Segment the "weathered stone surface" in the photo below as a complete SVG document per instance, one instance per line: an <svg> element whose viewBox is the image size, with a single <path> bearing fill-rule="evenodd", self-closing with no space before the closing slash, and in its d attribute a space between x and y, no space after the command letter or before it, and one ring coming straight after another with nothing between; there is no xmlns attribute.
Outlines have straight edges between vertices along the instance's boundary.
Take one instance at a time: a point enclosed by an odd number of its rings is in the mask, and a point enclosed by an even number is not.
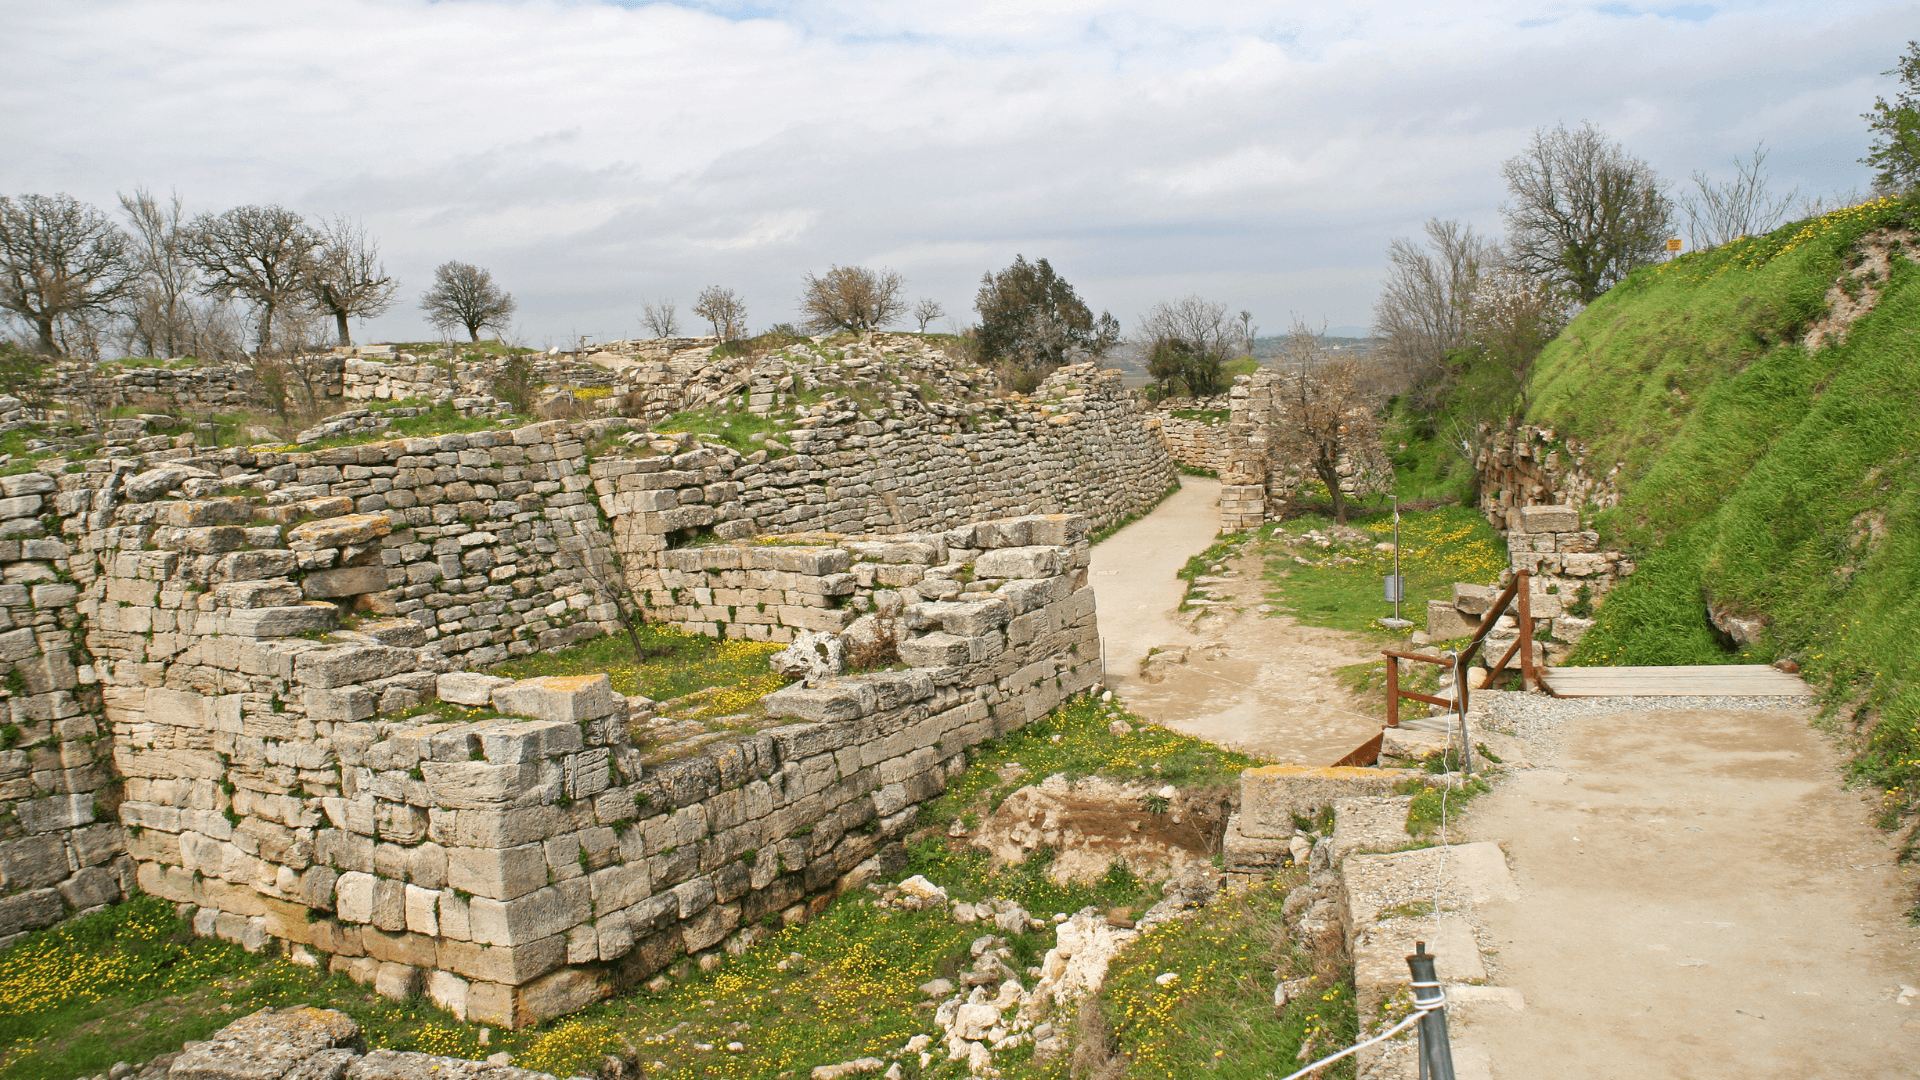
<svg viewBox="0 0 1920 1080"><path fill-rule="evenodd" d="M387 570L381 566L360 566L308 573L300 582L306 596L317 598L345 597L385 591L388 587Z"/></svg>
<svg viewBox="0 0 1920 1080"><path fill-rule="evenodd" d="M294 672L296 679L309 686L331 688L369 682L413 669L419 661L412 650L370 645L337 645L304 651L295 659Z"/></svg>
<svg viewBox="0 0 1920 1080"><path fill-rule="evenodd" d="M297 1005L283 1010L264 1009L234 1022L203 1042L190 1043L172 1065L167 1080L280 1080L297 1074L313 1058L326 1051L356 1046L361 1038L357 1023L341 1012Z"/></svg>
<svg viewBox="0 0 1920 1080"><path fill-rule="evenodd" d="M1479 620L1458 610L1453 603L1443 600L1429 600L1427 608L1427 635L1433 641L1443 641L1469 637L1477 632Z"/></svg>
<svg viewBox="0 0 1920 1080"><path fill-rule="evenodd" d="M548 676L527 679L496 688L492 694L493 707L505 714L527 716L543 720L573 724L614 714L620 708L620 701L613 692L609 677L603 673L583 676Z"/></svg>
<svg viewBox="0 0 1920 1080"><path fill-rule="evenodd" d="M306 522L286 530L289 543L322 547L337 547L345 545L365 543L388 535L392 530L391 521L383 514L350 514Z"/></svg>
<svg viewBox="0 0 1920 1080"><path fill-rule="evenodd" d="M1578 508L1570 506L1555 506L1541 505L1520 508L1520 531L1530 534L1543 533L1563 533L1580 531Z"/></svg>
<svg viewBox="0 0 1920 1080"><path fill-rule="evenodd" d="M497 689L512 685L514 680L464 671L440 674L436 681L436 693L440 700L462 705L481 707L491 706L493 692Z"/></svg>
<svg viewBox="0 0 1920 1080"><path fill-rule="evenodd" d="M347 1074L349 1080L553 1080L550 1074L480 1062L446 1058L414 1052L375 1050L356 1061Z"/></svg>
<svg viewBox="0 0 1920 1080"><path fill-rule="evenodd" d="M1321 768L1289 765L1271 765L1241 772L1242 807L1240 813L1240 830L1249 837L1291 838L1295 830L1294 817L1309 818L1339 799L1363 795L1385 795L1410 776L1420 775L1405 770L1340 767Z"/></svg>
<svg viewBox="0 0 1920 1080"><path fill-rule="evenodd" d="M1396 851L1412 843L1413 839L1406 830L1407 818L1413 796L1363 796L1336 800L1333 804L1335 817L1331 854L1334 863L1342 863L1349 855Z"/></svg>
<svg viewBox="0 0 1920 1080"><path fill-rule="evenodd" d="M245 638L264 639L289 637L313 631L331 630L338 624L338 609L331 604L316 603L225 612L221 617L219 632Z"/></svg>

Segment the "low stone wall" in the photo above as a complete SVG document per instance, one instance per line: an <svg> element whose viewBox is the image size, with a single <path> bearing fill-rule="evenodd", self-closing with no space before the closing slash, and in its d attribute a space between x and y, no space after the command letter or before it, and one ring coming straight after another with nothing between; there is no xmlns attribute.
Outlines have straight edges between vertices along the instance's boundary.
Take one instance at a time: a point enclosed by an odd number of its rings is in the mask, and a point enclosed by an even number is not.
<svg viewBox="0 0 1920 1080"><path fill-rule="evenodd" d="M1171 456L1184 466L1218 472L1227 466L1227 448L1228 414L1231 408L1230 398L1226 394L1208 398L1175 398L1162 401L1157 410L1148 416L1149 425L1156 424ZM1219 419L1174 415L1183 412L1216 412L1222 414Z"/></svg>
<svg viewBox="0 0 1920 1080"><path fill-rule="evenodd" d="M840 889L905 858L897 842L913 827L918 807L963 766L965 748L1026 723L1100 680L1098 634L1086 571L1085 520L1057 519L976 524L967 540L984 546L946 561L979 588L954 600L899 601L897 656L910 667L797 684L763 699L768 727L707 740L682 757L646 766L628 731L629 709L602 676L514 681L432 670L429 651L381 643L380 628L327 641L267 637L258 625L226 615L161 669L109 662L106 704L127 796L120 809L142 888L199 908L195 927L257 947L270 937L288 942L301 962L328 964L397 997L422 991L461 1017L517 1026L560 1014L659 970L681 953L744 949L765 931L762 922L804 918L806 897ZM451 724L433 716L377 718L433 697L497 711L501 718ZM868 552L851 549L761 549L831 564ZM737 561L747 550L710 549L711 561Z"/></svg>

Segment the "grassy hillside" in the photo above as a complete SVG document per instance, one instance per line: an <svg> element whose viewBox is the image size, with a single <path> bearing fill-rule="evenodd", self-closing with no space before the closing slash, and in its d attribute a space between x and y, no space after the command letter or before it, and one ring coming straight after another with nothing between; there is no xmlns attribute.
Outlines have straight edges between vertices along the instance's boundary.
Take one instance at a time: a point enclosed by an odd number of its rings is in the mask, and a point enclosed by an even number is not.
<svg viewBox="0 0 1920 1080"><path fill-rule="evenodd" d="M1544 353L1535 370L1527 419L1589 443L1598 462L1623 461L1623 505L1600 515L1601 530L1641 557L1641 569L1608 600L1575 663L1714 663L1795 658L1863 737L1856 769L1863 778L1920 792L1920 655L1909 646L1920 626L1920 393L1920 267L1906 257L1914 242L1896 240L1890 271L1872 282L1880 301L1836 343L1802 347L1808 328L1829 313L1828 289L1859 263L1860 242L1920 224L1920 199L1878 201L1639 271L1584 312ZM1764 642L1737 656L1706 622L1708 599L1771 620Z"/></svg>

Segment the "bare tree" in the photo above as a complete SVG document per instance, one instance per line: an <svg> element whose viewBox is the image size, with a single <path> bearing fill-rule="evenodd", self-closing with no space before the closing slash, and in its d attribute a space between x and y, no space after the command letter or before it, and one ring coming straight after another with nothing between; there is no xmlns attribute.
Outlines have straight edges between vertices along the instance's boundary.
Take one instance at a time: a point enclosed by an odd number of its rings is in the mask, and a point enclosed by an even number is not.
<svg viewBox="0 0 1920 1080"><path fill-rule="evenodd" d="M807 328L814 333L827 333L839 330L863 333L896 320L905 313L906 305L902 292L905 280L894 270L831 266L824 276L805 275L800 307L808 317Z"/></svg>
<svg viewBox="0 0 1920 1080"><path fill-rule="evenodd" d="M1284 346L1285 359L1294 371L1276 388L1274 408L1278 414L1269 451L1279 457L1303 463L1328 489L1337 523L1346 523L1348 494L1366 494L1373 478L1392 475L1381 444L1380 427L1370 401L1362 389L1354 361L1328 352L1321 334L1296 317Z"/></svg>
<svg viewBox="0 0 1920 1080"><path fill-rule="evenodd" d="M946 313L939 302L931 298L922 298L915 303L912 309L911 314L918 324L918 331L924 334L928 325L935 320L945 317Z"/></svg>
<svg viewBox="0 0 1920 1080"><path fill-rule="evenodd" d="M491 327L500 332L517 307L517 301L493 282L490 271L457 261L449 261L436 268L433 286L422 296L420 305L437 328L463 327L468 333L472 342L478 342L480 329Z"/></svg>
<svg viewBox="0 0 1920 1080"><path fill-rule="evenodd" d="M678 336L680 330L677 320L677 305L671 298L657 301L643 301L641 321L654 338L666 338Z"/></svg>
<svg viewBox="0 0 1920 1080"><path fill-rule="evenodd" d="M1746 236L1770 232L1783 221L1799 193L1797 188L1777 197L1770 195L1764 163L1768 153L1762 144L1756 146L1750 161L1735 157L1735 178L1717 184L1700 171L1692 173L1693 190L1682 195L1678 203L1687 220L1688 239L1694 251L1709 248Z"/></svg>
<svg viewBox="0 0 1920 1080"><path fill-rule="evenodd" d="M693 309L694 314L708 321L713 326L714 334L724 342L743 336L745 332L747 311L744 301L731 289L718 286L710 286L701 292Z"/></svg>
<svg viewBox="0 0 1920 1080"><path fill-rule="evenodd" d="M307 288L317 306L335 319L338 345L352 345L348 319L375 317L391 309L396 301L398 285L386 272L380 259L377 246L358 221L341 216L326 225L321 234L322 242L309 262L306 278Z"/></svg>
<svg viewBox="0 0 1920 1080"><path fill-rule="evenodd" d="M1375 304L1372 333L1383 340L1386 358L1402 368L1422 409L1434 407L1446 371L1447 357L1464 342L1466 318L1476 284L1484 270L1499 262L1497 247L1466 224L1434 218L1426 222L1427 247L1406 238L1395 238L1388 247L1388 273Z"/></svg>
<svg viewBox="0 0 1920 1080"><path fill-rule="evenodd" d="M1227 306L1194 295L1177 301L1157 303L1142 316L1136 340L1149 357L1148 373L1170 390L1175 382L1183 383L1188 393L1199 398L1220 392L1224 366L1241 339L1240 329L1230 317Z"/></svg>
<svg viewBox="0 0 1920 1080"><path fill-rule="evenodd" d="M194 319L189 298L196 283L196 271L189 253L191 233L181 197L175 192L164 206L145 188L136 188L132 196L120 195L120 203L132 226L131 256L141 275L132 291L131 329L143 355L171 358L182 354L183 347L192 348Z"/></svg>
<svg viewBox="0 0 1920 1080"><path fill-rule="evenodd" d="M1654 170L1589 123L1572 132L1563 125L1535 130L1530 147L1501 166L1511 201L1501 208L1508 234L1509 261L1515 268L1563 287L1581 303L1588 304L1637 267L1656 261L1671 230L1672 207Z"/></svg>
<svg viewBox="0 0 1920 1080"><path fill-rule="evenodd" d="M1250 311L1243 309L1239 314L1240 333L1245 354L1250 357L1254 355L1257 331L1257 327L1252 323L1252 315Z"/></svg>
<svg viewBox="0 0 1920 1080"><path fill-rule="evenodd" d="M34 328L38 353L56 354L55 327L59 322L106 309L130 293L138 273L129 258L127 238L104 213L65 194L47 195L27 194L16 200L0 196L0 307L26 320Z"/></svg>
<svg viewBox="0 0 1920 1080"><path fill-rule="evenodd" d="M323 241L300 214L279 206L241 206L217 215L203 214L193 219L188 254L205 277L202 292L222 298L243 297L258 310L257 347L267 350L273 341L275 315L307 300L305 277L314 251Z"/></svg>

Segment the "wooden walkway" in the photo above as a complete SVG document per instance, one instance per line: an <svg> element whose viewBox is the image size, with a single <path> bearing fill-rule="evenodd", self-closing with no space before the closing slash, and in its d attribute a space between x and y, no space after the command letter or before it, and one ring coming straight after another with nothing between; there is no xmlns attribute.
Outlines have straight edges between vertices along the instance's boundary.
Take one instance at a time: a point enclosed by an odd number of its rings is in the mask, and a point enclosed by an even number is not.
<svg viewBox="0 0 1920 1080"><path fill-rule="evenodd" d="M1650 696L1761 696L1812 697L1814 692L1796 675L1787 674L1767 665L1705 665L1701 666L1544 668L1540 671L1544 687L1556 697Z"/></svg>

